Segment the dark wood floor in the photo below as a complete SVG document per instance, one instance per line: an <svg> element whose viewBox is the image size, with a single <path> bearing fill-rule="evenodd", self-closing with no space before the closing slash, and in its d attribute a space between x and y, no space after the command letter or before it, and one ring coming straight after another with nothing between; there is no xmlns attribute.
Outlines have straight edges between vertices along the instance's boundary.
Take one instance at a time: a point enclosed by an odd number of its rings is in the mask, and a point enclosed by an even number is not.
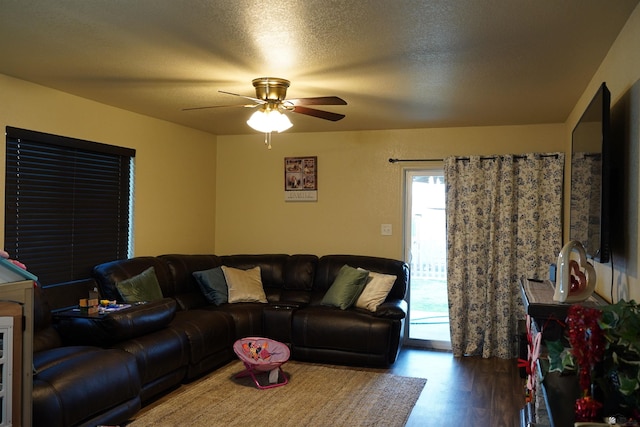
<svg viewBox="0 0 640 427"><path fill-rule="evenodd" d="M477 357L454 358L451 353L407 348L403 348L397 361L390 370L393 374L405 376L427 378L427 383L407 423L409 427L450 426L496 427L513 427L519 425L519 411L524 405L524 381L519 377L516 359L508 360L494 358L488 359Z"/></svg>

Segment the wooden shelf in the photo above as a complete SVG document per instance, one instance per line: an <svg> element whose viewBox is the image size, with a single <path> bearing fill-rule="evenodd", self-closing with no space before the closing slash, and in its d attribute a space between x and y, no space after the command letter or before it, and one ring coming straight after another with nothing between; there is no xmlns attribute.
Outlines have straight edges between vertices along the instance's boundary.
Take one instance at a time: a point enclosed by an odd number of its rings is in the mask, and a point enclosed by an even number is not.
<svg viewBox="0 0 640 427"><path fill-rule="evenodd" d="M34 282L30 280L20 282L6 283L0 284L0 301L10 302L12 304L17 304L20 308L19 322L22 330L22 337L21 348L14 348L15 352L14 367L15 365L15 359L21 359L18 364L22 368L20 373L14 376L14 384L18 386L16 389L12 389L14 404L17 400L21 405L21 411L14 405L13 421L12 425L17 425L30 426L32 418L32 404L33 364L32 360L33 350L33 292ZM19 350L22 356L17 356Z"/></svg>
<svg viewBox="0 0 640 427"><path fill-rule="evenodd" d="M548 280L540 282L525 279L522 284L523 297L523 301L527 314L537 319L545 320L551 318L555 318L564 321L567 315L568 308L575 303L563 303L554 301L553 297L555 289L553 283ZM581 305L587 307L595 307L609 304L602 298L594 293L586 300L579 303Z"/></svg>
<svg viewBox="0 0 640 427"><path fill-rule="evenodd" d="M543 333L543 340L559 340L563 339L563 330L569 307L575 304L579 304L586 307L595 307L609 304L605 300L595 293L590 296L587 300L577 303L564 303L553 301L554 290L554 286L552 282L548 280L542 281L535 281L526 279L521 282L522 296L525 312L535 320L539 328Z"/></svg>

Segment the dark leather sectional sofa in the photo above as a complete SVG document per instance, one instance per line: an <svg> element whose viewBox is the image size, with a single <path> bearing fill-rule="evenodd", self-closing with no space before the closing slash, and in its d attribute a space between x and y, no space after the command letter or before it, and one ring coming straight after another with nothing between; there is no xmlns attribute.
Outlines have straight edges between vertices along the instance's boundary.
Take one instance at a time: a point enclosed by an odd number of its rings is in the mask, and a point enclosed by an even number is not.
<svg viewBox="0 0 640 427"><path fill-rule="evenodd" d="M36 292L34 356L33 426L63 426L117 424L126 420L159 394L207 373L235 359L232 346L237 339L249 336L263 336L287 343L291 349L291 360L350 365L384 367L394 363L402 340L406 303L404 299L409 280L409 268L405 262L384 258L349 255L329 255L325 256L272 254L268 255L168 255L120 260L96 266L93 275L103 299L122 300L115 284L138 275L153 266L164 298L104 316L88 318L57 316L54 322L41 292ZM344 264L397 277L384 303L374 312L358 308L341 309L322 305L321 300ZM207 302L192 273L223 265L245 270L258 266L268 303L244 302L217 305Z"/></svg>

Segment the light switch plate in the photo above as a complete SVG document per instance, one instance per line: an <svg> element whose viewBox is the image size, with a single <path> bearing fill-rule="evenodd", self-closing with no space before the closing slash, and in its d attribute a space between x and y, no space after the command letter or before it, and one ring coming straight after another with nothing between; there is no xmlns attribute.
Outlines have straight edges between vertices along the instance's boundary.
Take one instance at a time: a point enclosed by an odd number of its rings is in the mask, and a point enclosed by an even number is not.
<svg viewBox="0 0 640 427"><path fill-rule="evenodd" d="M381 224L381 235L389 236L392 235L392 224Z"/></svg>

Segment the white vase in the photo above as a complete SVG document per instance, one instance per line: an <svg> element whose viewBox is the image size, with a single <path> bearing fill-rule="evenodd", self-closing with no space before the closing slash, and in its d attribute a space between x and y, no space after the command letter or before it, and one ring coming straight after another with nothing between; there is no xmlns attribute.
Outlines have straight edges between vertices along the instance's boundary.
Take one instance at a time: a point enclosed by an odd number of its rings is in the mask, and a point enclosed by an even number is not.
<svg viewBox="0 0 640 427"><path fill-rule="evenodd" d="M596 283L596 274L592 264L588 262L585 250L582 244L577 241L569 241L562 249L559 254L557 263L558 271L553 300L559 302L573 303L584 301L594 292ZM584 275L584 285L575 291L571 291L571 285L572 273L571 268L572 261L578 266L580 273ZM570 256L576 253L577 259Z"/></svg>

